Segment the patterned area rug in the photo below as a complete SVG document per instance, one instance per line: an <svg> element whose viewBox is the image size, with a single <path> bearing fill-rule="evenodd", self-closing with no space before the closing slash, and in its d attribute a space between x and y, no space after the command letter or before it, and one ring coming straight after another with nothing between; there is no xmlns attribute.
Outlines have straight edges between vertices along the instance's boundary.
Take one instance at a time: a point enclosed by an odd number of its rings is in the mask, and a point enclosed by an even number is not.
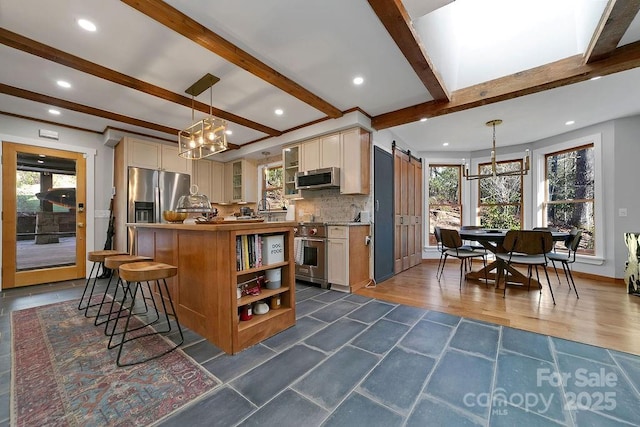
<svg viewBox="0 0 640 427"><path fill-rule="evenodd" d="M86 318L77 309L77 300L12 312L12 338L13 360L11 398L12 425L23 426L63 425L68 426L92 425L113 426L149 425L163 418L216 387L219 382L179 349L157 359L135 366L119 368L116 364L117 349L107 350L108 339L103 332L103 328L94 326L92 318ZM156 336L130 342L125 345L127 356L142 357L150 352L159 353L170 345L163 337Z"/></svg>

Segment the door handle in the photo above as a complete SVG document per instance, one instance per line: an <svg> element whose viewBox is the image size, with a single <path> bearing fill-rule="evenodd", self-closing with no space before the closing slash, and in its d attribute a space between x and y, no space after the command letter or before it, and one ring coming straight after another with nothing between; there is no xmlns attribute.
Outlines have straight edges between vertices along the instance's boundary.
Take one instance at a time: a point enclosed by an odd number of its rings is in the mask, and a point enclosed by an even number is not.
<svg viewBox="0 0 640 427"><path fill-rule="evenodd" d="M375 210L378 211L379 211L379 200L376 200L375 203Z"/></svg>

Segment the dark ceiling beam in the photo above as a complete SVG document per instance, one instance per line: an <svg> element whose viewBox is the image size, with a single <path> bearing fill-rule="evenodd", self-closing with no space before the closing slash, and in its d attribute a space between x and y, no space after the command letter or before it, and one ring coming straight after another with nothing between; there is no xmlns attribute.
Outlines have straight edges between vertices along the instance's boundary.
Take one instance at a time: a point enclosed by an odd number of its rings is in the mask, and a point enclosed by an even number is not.
<svg viewBox="0 0 640 427"><path fill-rule="evenodd" d="M455 91L452 95L452 101L448 102L431 101L376 116L372 119L372 127L379 130L416 121L424 117L434 117L511 99L587 80L593 77L607 75L632 69L640 66L640 41L616 49L610 56L602 60L588 64L584 64L582 55L576 55L565 59Z"/></svg>
<svg viewBox="0 0 640 427"><path fill-rule="evenodd" d="M614 52L631 23L640 10L640 0L609 0L594 33L585 53L584 58L584 63L591 63L605 58Z"/></svg>
<svg viewBox="0 0 640 427"><path fill-rule="evenodd" d="M175 134L177 139L179 129L169 127L137 119L133 118L127 116L72 102L26 90L0 83L0 93L54 106L90 115L120 122L153 130L170 134Z"/></svg>
<svg viewBox="0 0 640 427"><path fill-rule="evenodd" d="M4 29L0 27L0 43L19 50L103 79L183 106L192 107L192 99L165 89L83 59ZM213 107L212 111L213 115L233 123L247 127L271 136L280 136L282 132L236 115ZM210 105L194 100L193 109L209 114Z"/></svg>
<svg viewBox="0 0 640 427"><path fill-rule="evenodd" d="M342 112L337 108L272 68L258 59L254 57L178 10L159 0L121 0L121 1L165 26L189 39L228 61L256 76L332 118L338 118L342 116Z"/></svg>
<svg viewBox="0 0 640 427"><path fill-rule="evenodd" d="M442 79L428 55L420 39L413 26L410 18L401 0L368 0L370 5L397 45L415 72L435 101L450 101L450 96Z"/></svg>

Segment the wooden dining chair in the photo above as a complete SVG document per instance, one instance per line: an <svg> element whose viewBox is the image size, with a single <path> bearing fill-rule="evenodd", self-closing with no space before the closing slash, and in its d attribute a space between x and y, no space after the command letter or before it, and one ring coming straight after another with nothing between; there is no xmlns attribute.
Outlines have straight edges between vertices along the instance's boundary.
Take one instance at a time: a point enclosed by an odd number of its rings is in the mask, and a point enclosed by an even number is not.
<svg viewBox="0 0 640 427"><path fill-rule="evenodd" d="M441 229L439 226L435 226L434 229L434 236L436 240L437 245L437 249L440 254L440 257L436 273L436 277L438 277L438 274L444 257L444 253L446 250L442 244Z"/></svg>
<svg viewBox="0 0 640 427"><path fill-rule="evenodd" d="M548 273L546 267L548 263L548 255L553 247L553 238L550 231L535 230L509 230L506 235L502 245L506 252L496 254L496 257L509 265L522 265L527 266L528 272L528 287L530 287L533 269L535 266L536 276L540 283L538 266L543 267L551 294L555 306L555 300ZM505 269L505 285L503 297L506 296L506 286L508 273ZM503 271L498 271L498 282ZM540 286L540 293L542 293L542 286Z"/></svg>
<svg viewBox="0 0 640 427"><path fill-rule="evenodd" d="M444 257L438 280L442 277L446 261L449 256L457 258L460 260L460 282L459 286L461 289L463 273L463 267L466 261L470 259L479 257L482 258L485 272L485 284L488 284L488 277L486 271L486 251L477 251L465 249L460 235L458 231L454 229L440 229L442 243L444 250Z"/></svg>
<svg viewBox="0 0 640 427"><path fill-rule="evenodd" d="M551 261L556 273L558 280L560 280L555 262L557 261L561 263L570 290L572 285L577 298L579 299L579 297L571 271L571 264L575 263L576 252L582 238L582 231L574 227L570 232L569 237L563 242L568 252L550 252L547 256Z"/></svg>

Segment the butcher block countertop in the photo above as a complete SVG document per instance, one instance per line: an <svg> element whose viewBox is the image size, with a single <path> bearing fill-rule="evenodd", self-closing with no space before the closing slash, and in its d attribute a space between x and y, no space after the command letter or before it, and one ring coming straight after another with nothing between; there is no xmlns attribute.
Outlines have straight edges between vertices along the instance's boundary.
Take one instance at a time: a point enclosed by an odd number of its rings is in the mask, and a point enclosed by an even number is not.
<svg viewBox="0 0 640 427"><path fill-rule="evenodd" d="M297 222L289 221L281 221L273 222L257 221L253 222L249 221L235 221L221 221L209 223L196 224L172 223L127 223L127 227L143 228L166 229L205 231L232 231L254 227L261 229L288 227L298 226Z"/></svg>

